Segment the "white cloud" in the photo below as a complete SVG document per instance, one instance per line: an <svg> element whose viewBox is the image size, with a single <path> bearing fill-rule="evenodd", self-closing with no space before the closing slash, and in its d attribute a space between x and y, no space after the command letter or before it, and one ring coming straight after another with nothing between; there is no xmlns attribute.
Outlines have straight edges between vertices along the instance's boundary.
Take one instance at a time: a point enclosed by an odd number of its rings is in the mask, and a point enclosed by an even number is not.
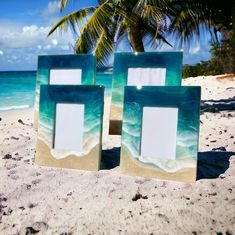
<svg viewBox="0 0 235 235"><path fill-rule="evenodd" d="M61 47L61 49L67 51L65 50L69 50L69 45L61 45L60 49Z"/></svg>
<svg viewBox="0 0 235 235"><path fill-rule="evenodd" d="M0 17L0 34L13 32L19 30L21 27L22 29L23 24L22 24L18 22L5 19L1 19Z"/></svg>
<svg viewBox="0 0 235 235"><path fill-rule="evenodd" d="M43 47L45 49L43 50L47 50L51 49L52 46L49 44Z"/></svg>
<svg viewBox="0 0 235 235"><path fill-rule="evenodd" d="M59 20L60 16L60 9L59 11L60 2L59 0L55 0L53 1L49 1L46 7L42 9L30 9L27 13L28 15L33 17L37 17L44 21L48 24L54 24Z"/></svg>
<svg viewBox="0 0 235 235"><path fill-rule="evenodd" d="M58 13L59 11L60 1L50 1L48 4L47 8L43 10L43 15L46 16L50 16Z"/></svg>
<svg viewBox="0 0 235 235"><path fill-rule="evenodd" d="M17 48L32 47L38 44L42 41L47 40L47 35L50 29L49 27L39 27L35 25L30 25L32 26L25 26L20 29L16 30L13 30L9 32L5 32L0 34L0 44L6 47L11 48ZM1 24L0 27L1 29Z"/></svg>
<svg viewBox="0 0 235 235"><path fill-rule="evenodd" d="M58 45L58 40L56 39L54 39L51 41L53 45Z"/></svg>
<svg viewBox="0 0 235 235"><path fill-rule="evenodd" d="M73 34L69 30L65 33L56 33L48 37L48 33L51 27L40 27L36 25L26 25L18 24L14 22L6 22L0 20L0 44L1 48L0 53L0 70L11 69L19 69L23 70L28 69L36 69L37 59L38 55L43 54L65 54L73 53L72 47L70 45L74 44Z"/></svg>
<svg viewBox="0 0 235 235"><path fill-rule="evenodd" d="M60 17L60 13L59 9L60 1L50 1L48 4L47 8L46 8L41 12L41 16L43 17L46 22L48 22L53 25L58 21Z"/></svg>
<svg viewBox="0 0 235 235"><path fill-rule="evenodd" d="M28 26L23 26L23 27L12 30L6 31L8 30L0 30L0 44L2 47L15 49L20 48L36 48L41 49L42 47L46 47L47 49L51 47L58 47L62 46L67 45L74 42L74 40L71 32L67 30L66 34L55 34L49 37L47 36L50 29L50 27L39 27L36 25L32 25ZM5 27L1 26L1 21L0 23L0 29Z"/></svg>
<svg viewBox="0 0 235 235"><path fill-rule="evenodd" d="M36 32L38 29L39 28L35 25L30 25L32 26L25 26L22 28L22 32L24 33L28 33L32 34Z"/></svg>

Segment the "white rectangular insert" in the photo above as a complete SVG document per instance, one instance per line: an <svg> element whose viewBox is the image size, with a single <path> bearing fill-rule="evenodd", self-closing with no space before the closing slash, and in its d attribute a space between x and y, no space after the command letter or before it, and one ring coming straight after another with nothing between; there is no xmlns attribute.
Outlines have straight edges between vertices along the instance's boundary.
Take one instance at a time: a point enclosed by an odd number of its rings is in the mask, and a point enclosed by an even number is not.
<svg viewBox="0 0 235 235"><path fill-rule="evenodd" d="M54 148L57 149L61 149L81 152L83 149L83 140L84 118L84 104L74 104L62 103L58 103L56 106L55 130L54 144Z"/></svg>
<svg viewBox="0 0 235 235"><path fill-rule="evenodd" d="M176 152L176 138L177 134L178 112L178 108L164 107L144 107L143 110L142 126L141 147L141 154L142 158L146 157L148 159L170 159L175 160Z"/></svg>
<svg viewBox="0 0 235 235"><path fill-rule="evenodd" d="M49 84L54 85L79 85L81 84L82 76L82 70L80 69L51 69L50 72L50 79Z"/></svg>
<svg viewBox="0 0 235 235"><path fill-rule="evenodd" d="M128 68L128 72L127 83L128 86L163 86L165 85L166 75L166 68Z"/></svg>

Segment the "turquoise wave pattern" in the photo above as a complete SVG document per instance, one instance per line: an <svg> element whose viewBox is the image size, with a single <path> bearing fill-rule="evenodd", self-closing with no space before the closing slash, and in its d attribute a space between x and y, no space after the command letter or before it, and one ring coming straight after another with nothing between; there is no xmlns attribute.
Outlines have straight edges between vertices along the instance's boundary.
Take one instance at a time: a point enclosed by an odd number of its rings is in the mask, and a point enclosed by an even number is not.
<svg viewBox="0 0 235 235"><path fill-rule="evenodd" d="M140 155L141 130L142 120L142 110L144 106L163 107L179 107L177 135L176 152L175 162L180 161L189 160L196 161L197 157L198 142L199 124L200 96L200 87L142 87L140 90L135 87L125 87L124 113L122 135L122 144L132 153L132 157L142 162L143 160ZM164 160L149 159L148 163L153 164L158 167L163 165Z"/></svg>
<svg viewBox="0 0 235 235"><path fill-rule="evenodd" d="M166 86L181 86L182 68L182 52L146 52L144 53L115 53L114 67L113 76L113 85L112 100L112 104L122 107L123 103L124 92L124 88L127 83L127 78L128 68L136 68L140 67L145 68L166 68Z"/></svg>
<svg viewBox="0 0 235 235"><path fill-rule="evenodd" d="M39 130L41 140L45 143L51 148L53 148L53 139L54 129L55 115L56 103L81 103L85 105L84 131L83 136L83 148L85 153L89 153L93 147L99 144L100 138L100 134L102 129L103 105L103 87L99 86L62 86L64 87L53 85L54 86L41 85L40 107Z"/></svg>

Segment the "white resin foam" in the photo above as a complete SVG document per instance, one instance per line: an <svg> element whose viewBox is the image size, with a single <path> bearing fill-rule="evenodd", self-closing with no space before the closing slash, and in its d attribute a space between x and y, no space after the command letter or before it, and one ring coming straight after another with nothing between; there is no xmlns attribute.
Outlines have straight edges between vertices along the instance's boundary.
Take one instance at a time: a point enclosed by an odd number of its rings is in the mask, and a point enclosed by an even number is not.
<svg viewBox="0 0 235 235"><path fill-rule="evenodd" d="M58 103L56 106L55 133L54 144L54 148L57 149L61 149L81 152L83 149L83 140L84 118L84 104L68 104Z"/></svg>
<svg viewBox="0 0 235 235"><path fill-rule="evenodd" d="M176 152L176 138L177 134L178 112L178 108L160 107L144 107L143 110L142 128L141 145L141 157L142 159L146 158L146 162L150 162L151 158L153 163L155 160L153 159L168 159L175 160Z"/></svg>
<svg viewBox="0 0 235 235"><path fill-rule="evenodd" d="M165 85L166 75L166 68L128 68L128 72L127 83L128 86L163 86Z"/></svg>
<svg viewBox="0 0 235 235"><path fill-rule="evenodd" d="M82 70L80 69L51 69L50 72L50 79L49 84L54 85L79 85L81 84L82 76Z"/></svg>

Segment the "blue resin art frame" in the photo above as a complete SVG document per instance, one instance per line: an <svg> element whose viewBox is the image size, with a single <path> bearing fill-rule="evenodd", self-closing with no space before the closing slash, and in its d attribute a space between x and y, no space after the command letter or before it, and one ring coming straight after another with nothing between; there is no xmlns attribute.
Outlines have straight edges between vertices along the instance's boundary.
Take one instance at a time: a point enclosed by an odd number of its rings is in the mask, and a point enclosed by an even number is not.
<svg viewBox="0 0 235 235"><path fill-rule="evenodd" d="M81 85L94 85L95 83L96 65L96 57L91 54L80 54L78 55L44 55L38 56L37 81L36 84L35 109L34 116L34 128L37 129L38 123L39 95L40 97L40 85L45 85L49 84L50 78L50 70L53 69L82 69Z"/></svg>
<svg viewBox="0 0 235 235"><path fill-rule="evenodd" d="M121 158L120 169L122 173L147 177L188 182L195 182L196 177L198 146L200 107L200 97L201 91L200 87L143 87L139 89L137 87L127 86L125 89L124 108L122 132ZM140 153L141 143L142 123L143 107L173 107L178 108L178 120L176 138L176 152L175 159L171 160L164 158L156 159L156 158L149 162L142 158Z"/></svg>
<svg viewBox="0 0 235 235"><path fill-rule="evenodd" d="M114 61L113 76L112 93L112 97L110 117L110 121L109 134L121 134L122 117L123 109L124 93L124 89L127 84L128 68L166 68L166 86L181 86L183 52L144 52L142 53L115 53Z"/></svg>
<svg viewBox="0 0 235 235"><path fill-rule="evenodd" d="M38 136L36 150L36 155L35 162L39 165L66 168L73 168L85 170L99 170L101 153L103 114L104 87L95 85L90 86L58 85L41 85L40 100L39 119ZM84 104L83 137L83 147L82 152L78 152L70 150L56 149L54 148L56 111L56 106L58 103L73 104ZM66 129L66 122L65 127Z"/></svg>

